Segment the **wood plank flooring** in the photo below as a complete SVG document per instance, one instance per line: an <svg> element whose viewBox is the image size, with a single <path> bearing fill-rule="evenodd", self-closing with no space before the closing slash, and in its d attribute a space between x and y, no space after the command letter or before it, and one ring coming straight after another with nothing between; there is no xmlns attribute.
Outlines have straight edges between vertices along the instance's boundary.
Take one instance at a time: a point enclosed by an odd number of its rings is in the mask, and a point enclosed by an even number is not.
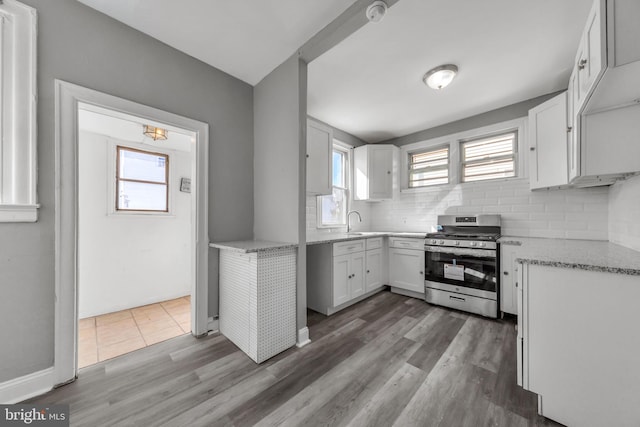
<svg viewBox="0 0 640 427"><path fill-rule="evenodd" d="M219 333L200 339L181 336L81 370L76 381L30 401L49 404L64 403L71 405L71 425L86 426L130 425L205 426L523 426L559 425L536 414L536 396L517 387L514 321L491 320L427 304L423 301L383 292L329 317L310 311L308 321L312 343L300 349L292 348L258 366Z"/></svg>

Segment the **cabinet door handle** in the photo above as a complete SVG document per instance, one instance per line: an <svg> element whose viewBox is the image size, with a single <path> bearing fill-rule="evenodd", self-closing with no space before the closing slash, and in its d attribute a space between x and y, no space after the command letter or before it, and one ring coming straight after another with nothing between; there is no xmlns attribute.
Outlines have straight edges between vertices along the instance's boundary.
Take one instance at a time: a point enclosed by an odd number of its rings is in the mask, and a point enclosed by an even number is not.
<svg viewBox="0 0 640 427"><path fill-rule="evenodd" d="M419 274L422 275L423 275L423 271L420 271Z"/></svg>
<svg viewBox="0 0 640 427"><path fill-rule="evenodd" d="M509 272L508 271L504 271L503 273L505 276L509 275Z"/></svg>
<svg viewBox="0 0 640 427"><path fill-rule="evenodd" d="M387 174L391 174L391 171L387 171Z"/></svg>
<svg viewBox="0 0 640 427"><path fill-rule="evenodd" d="M365 271L369 274L370 272L370 270Z"/></svg>
<svg viewBox="0 0 640 427"><path fill-rule="evenodd" d="M572 131L573 128L572 127L567 127L567 133L573 132Z"/></svg>
<svg viewBox="0 0 640 427"><path fill-rule="evenodd" d="M466 301L466 299L458 297L452 296L450 294L449 298L451 299L463 301Z"/></svg>
<svg viewBox="0 0 640 427"><path fill-rule="evenodd" d="M588 59L581 59L578 64L578 69L580 70L584 69L588 61L586 60Z"/></svg>
<svg viewBox="0 0 640 427"><path fill-rule="evenodd" d="M535 151L536 147L530 147L530 151Z"/></svg>

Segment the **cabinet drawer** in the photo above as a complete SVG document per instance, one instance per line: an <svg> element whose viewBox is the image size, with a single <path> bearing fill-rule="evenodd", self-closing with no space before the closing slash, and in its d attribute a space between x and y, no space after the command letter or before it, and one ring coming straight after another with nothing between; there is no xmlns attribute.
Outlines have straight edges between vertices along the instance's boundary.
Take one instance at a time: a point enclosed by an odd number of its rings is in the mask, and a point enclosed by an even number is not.
<svg viewBox="0 0 640 427"><path fill-rule="evenodd" d="M379 237L375 238L371 238L366 240L366 250L370 250L380 248L383 246L383 237Z"/></svg>
<svg viewBox="0 0 640 427"><path fill-rule="evenodd" d="M403 238L393 237L389 237L389 246L395 248L413 249L424 250L425 240L423 239Z"/></svg>
<svg viewBox="0 0 640 427"><path fill-rule="evenodd" d="M353 253L363 251L365 250L365 239L358 239L360 240L355 240L343 242L335 243L333 245L333 256L337 256L345 254Z"/></svg>

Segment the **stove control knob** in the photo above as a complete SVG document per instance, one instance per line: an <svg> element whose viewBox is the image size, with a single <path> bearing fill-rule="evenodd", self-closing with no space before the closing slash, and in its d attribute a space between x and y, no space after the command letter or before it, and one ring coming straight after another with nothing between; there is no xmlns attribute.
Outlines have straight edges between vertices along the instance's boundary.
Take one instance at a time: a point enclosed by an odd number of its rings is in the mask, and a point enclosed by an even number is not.
<svg viewBox="0 0 640 427"><path fill-rule="evenodd" d="M455 241L455 245L458 246L460 245L460 241Z"/></svg>
<svg viewBox="0 0 640 427"><path fill-rule="evenodd" d="M485 247L486 245L486 243L484 242L480 242L479 245L481 247Z"/></svg>
<svg viewBox="0 0 640 427"><path fill-rule="evenodd" d="M473 242L473 241L468 244L472 247L475 247L477 243L478 242Z"/></svg>
<svg viewBox="0 0 640 427"><path fill-rule="evenodd" d="M440 240L438 243L441 245L444 245L445 241L444 240Z"/></svg>
<svg viewBox="0 0 640 427"><path fill-rule="evenodd" d="M437 240L436 239L432 239L431 242L431 244L435 244L433 245L437 244Z"/></svg>

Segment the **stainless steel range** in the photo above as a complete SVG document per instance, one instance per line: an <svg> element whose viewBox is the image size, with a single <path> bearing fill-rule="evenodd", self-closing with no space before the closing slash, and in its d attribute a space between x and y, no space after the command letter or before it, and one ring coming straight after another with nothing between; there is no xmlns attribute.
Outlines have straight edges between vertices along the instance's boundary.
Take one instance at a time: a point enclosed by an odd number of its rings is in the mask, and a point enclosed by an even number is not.
<svg viewBox="0 0 640 427"><path fill-rule="evenodd" d="M499 261L499 248L497 240L500 236L500 215L481 214L477 215L458 216L450 215L438 216L437 232L427 234L425 242L425 298L427 302L454 308L493 318L498 317Z"/></svg>

